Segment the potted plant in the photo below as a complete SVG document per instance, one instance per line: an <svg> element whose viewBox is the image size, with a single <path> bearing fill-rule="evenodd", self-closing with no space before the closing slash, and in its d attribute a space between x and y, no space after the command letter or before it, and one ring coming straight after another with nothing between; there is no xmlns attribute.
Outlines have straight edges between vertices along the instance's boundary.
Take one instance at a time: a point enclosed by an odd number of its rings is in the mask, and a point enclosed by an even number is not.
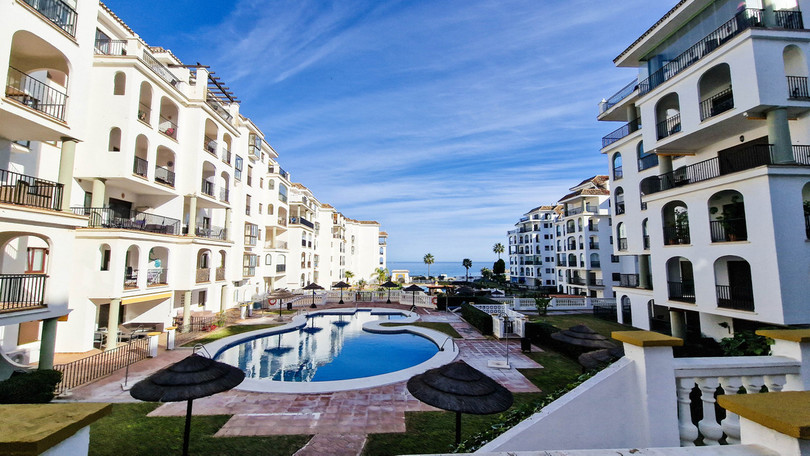
<svg viewBox="0 0 810 456"><path fill-rule="evenodd" d="M716 219L720 222L726 237L727 241L737 241L744 233L744 208L739 202L739 196L735 195L731 199L731 204L724 205L723 210ZM717 208L713 206L714 212L717 212Z"/></svg>
<svg viewBox="0 0 810 456"><path fill-rule="evenodd" d="M688 213L685 209L684 211L675 212L675 236L678 243L683 244L689 244L689 224Z"/></svg>

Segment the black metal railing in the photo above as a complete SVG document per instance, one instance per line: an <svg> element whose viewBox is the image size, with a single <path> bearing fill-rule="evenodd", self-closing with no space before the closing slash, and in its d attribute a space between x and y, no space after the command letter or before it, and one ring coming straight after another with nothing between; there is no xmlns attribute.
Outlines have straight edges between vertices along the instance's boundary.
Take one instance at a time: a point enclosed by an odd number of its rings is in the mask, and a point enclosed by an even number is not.
<svg viewBox="0 0 810 456"><path fill-rule="evenodd" d="M658 165L658 157L655 153L647 155L638 158L638 171L642 171Z"/></svg>
<svg viewBox="0 0 810 456"><path fill-rule="evenodd" d="M673 134L677 133L681 131L681 125L680 114L678 113L660 122L656 125L657 139L660 140Z"/></svg>
<svg viewBox="0 0 810 456"><path fill-rule="evenodd" d="M730 87L700 102L699 106L700 110L700 118L703 120L734 108L733 92Z"/></svg>
<svg viewBox="0 0 810 456"><path fill-rule="evenodd" d="M276 272L286 272L286 264L279 264L277 265L276 266Z"/></svg>
<svg viewBox="0 0 810 456"><path fill-rule="evenodd" d="M215 185L214 183L207 180L202 180L201 183L201 192L209 196L214 197Z"/></svg>
<svg viewBox="0 0 810 456"><path fill-rule="evenodd" d="M723 308L748 311L754 311L753 289L749 286L738 286L732 287L724 285L716 285L716 291L718 303L718 307Z"/></svg>
<svg viewBox="0 0 810 456"><path fill-rule="evenodd" d="M279 167L279 175L283 178L287 180L289 180L290 176L288 172L286 172L283 168Z"/></svg>
<svg viewBox="0 0 810 456"><path fill-rule="evenodd" d="M615 166L613 170L613 179L616 180L621 179L623 176L623 171L622 166Z"/></svg>
<svg viewBox="0 0 810 456"><path fill-rule="evenodd" d="M690 244L690 239L689 226L688 222L681 222L676 224L665 226L663 230L664 241L665 245L686 244Z"/></svg>
<svg viewBox="0 0 810 456"><path fill-rule="evenodd" d="M204 143L203 148L208 152L214 156L216 157L217 155L217 141L214 139L206 135L204 135Z"/></svg>
<svg viewBox="0 0 810 456"><path fill-rule="evenodd" d="M46 306L45 301L45 288L48 276L44 274L0 274L0 312L22 310Z"/></svg>
<svg viewBox="0 0 810 456"><path fill-rule="evenodd" d="M177 124L162 115L159 115L160 122L158 126L158 130L165 135L173 139L177 139Z"/></svg>
<svg viewBox="0 0 810 456"><path fill-rule="evenodd" d="M668 296L669 300L694 303L695 301L695 291L694 282L690 281L668 281Z"/></svg>
<svg viewBox="0 0 810 456"><path fill-rule="evenodd" d="M62 372L62 379L54 391L58 394L104 377L135 362L145 359L148 355L148 346L149 342L147 338L133 338L126 344L101 353L65 364L56 364L53 369Z"/></svg>
<svg viewBox="0 0 810 456"><path fill-rule="evenodd" d="M22 0L26 3L42 14L43 16L70 35L75 37L77 13L71 6L60 0Z"/></svg>
<svg viewBox="0 0 810 456"><path fill-rule="evenodd" d="M568 282L571 284L578 285L584 285L586 284L585 280L582 277L576 276L568 278Z"/></svg>
<svg viewBox="0 0 810 456"><path fill-rule="evenodd" d="M590 249L599 249L599 243L597 242L592 242L592 241L588 244Z"/></svg>
<svg viewBox="0 0 810 456"><path fill-rule="evenodd" d="M155 171L155 181L174 187L175 185L175 173L167 168L159 166L156 166Z"/></svg>
<svg viewBox="0 0 810 456"><path fill-rule="evenodd" d="M176 86L179 82L179 80L173 76L171 72L162 64L156 59L152 55L145 51L143 55L143 60L149 68L164 80L173 86Z"/></svg>
<svg viewBox="0 0 810 456"><path fill-rule="evenodd" d="M777 27L788 29L804 29L803 24L802 13L799 11L779 10L774 12L775 21Z"/></svg>
<svg viewBox="0 0 810 456"><path fill-rule="evenodd" d="M810 165L810 146L806 145L793 145L792 148L793 157L797 164L804 165Z"/></svg>
<svg viewBox="0 0 810 456"><path fill-rule="evenodd" d="M138 112L137 116L139 120L148 124L151 122L151 107L143 103L139 103Z"/></svg>
<svg viewBox="0 0 810 456"><path fill-rule="evenodd" d="M625 137L634 132L639 130L642 126L641 122L641 118L636 118L605 136L602 139L602 146L603 148Z"/></svg>
<svg viewBox="0 0 810 456"><path fill-rule="evenodd" d="M805 100L810 99L810 91L808 91L807 77L793 76L787 76L788 94L788 98L792 99L796 99Z"/></svg>
<svg viewBox="0 0 810 456"><path fill-rule="evenodd" d="M762 26L763 11L758 9L745 9L698 42L653 73L646 79L639 83L639 94L643 95L670 79L722 45L747 28Z"/></svg>
<svg viewBox="0 0 810 456"><path fill-rule="evenodd" d="M45 180L34 177L0 169L0 202L28 206L57 211L61 210L63 190L63 184Z"/></svg>
<svg viewBox="0 0 810 456"><path fill-rule="evenodd" d="M148 167L148 161L136 156L134 159L133 169L133 173L142 177L147 177Z"/></svg>
<svg viewBox="0 0 810 456"><path fill-rule="evenodd" d="M650 236L648 235L643 235L643 249L645 250L649 250L650 248Z"/></svg>
<svg viewBox="0 0 810 456"><path fill-rule="evenodd" d="M622 100L634 92L638 87L638 79L634 78L633 80L628 83L628 84L613 95L603 102L599 103L600 114L605 112L617 104Z"/></svg>
<svg viewBox="0 0 810 456"><path fill-rule="evenodd" d="M290 224L300 224L306 226L310 228L314 228L314 224L306 219L301 217L290 217Z"/></svg>
<svg viewBox="0 0 810 456"><path fill-rule="evenodd" d="M627 237L617 238L618 250L623 251L627 250L628 249L628 245L627 238L625 238Z"/></svg>
<svg viewBox="0 0 810 456"><path fill-rule="evenodd" d="M71 209L75 214L89 217L88 223L88 227L93 228L111 228L133 230L164 234L180 234L180 220L168 217L131 210L127 211L116 208L104 207L72 207Z"/></svg>
<svg viewBox="0 0 810 456"><path fill-rule="evenodd" d="M620 202L615 205L615 214L613 215L620 215L625 213L625 206L624 202Z"/></svg>
<svg viewBox="0 0 810 456"><path fill-rule="evenodd" d="M168 284L167 278L168 276L168 269L147 269L147 286L153 286L164 285Z"/></svg>
<svg viewBox="0 0 810 456"><path fill-rule="evenodd" d="M122 56L127 55L126 47L127 45L127 40L95 39L94 53L98 55L107 55Z"/></svg>
<svg viewBox="0 0 810 456"><path fill-rule="evenodd" d="M5 96L30 108L61 121L65 121L65 109L67 97L66 93L60 91L34 78L15 68L10 66L8 72Z"/></svg>
<svg viewBox="0 0 810 456"><path fill-rule="evenodd" d="M745 218L737 218L735 219L731 219L710 221L710 230L712 242L717 242L740 241L747 240L747 230Z"/></svg>
<svg viewBox="0 0 810 456"><path fill-rule="evenodd" d="M810 240L810 214L806 213L804 214L806 233L806 239Z"/></svg>
<svg viewBox="0 0 810 456"><path fill-rule="evenodd" d="M215 227L197 226L195 229L195 235L198 237L202 237L212 239L226 240L226 230L221 227Z"/></svg>
<svg viewBox="0 0 810 456"><path fill-rule="evenodd" d="M619 286L623 287L634 288L639 287L639 274L619 274Z"/></svg>

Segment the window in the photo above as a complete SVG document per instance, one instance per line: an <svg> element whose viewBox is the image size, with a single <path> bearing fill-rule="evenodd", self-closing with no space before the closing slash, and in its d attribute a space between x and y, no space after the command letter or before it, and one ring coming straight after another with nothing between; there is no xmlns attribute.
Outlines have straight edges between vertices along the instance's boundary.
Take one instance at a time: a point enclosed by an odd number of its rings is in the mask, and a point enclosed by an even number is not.
<svg viewBox="0 0 810 456"><path fill-rule="evenodd" d="M122 72L116 72L114 78L114 86L113 95L125 95L126 75Z"/></svg>
<svg viewBox="0 0 810 456"><path fill-rule="evenodd" d="M287 197L288 190L286 186L280 183L279 188L279 200L284 203L288 203L288 195Z"/></svg>
<svg viewBox="0 0 810 456"><path fill-rule="evenodd" d="M252 186L252 177L253 171L252 173L253 167L249 165L247 168L247 184L248 186Z"/></svg>
<svg viewBox="0 0 810 456"><path fill-rule="evenodd" d="M27 268L26 273L45 273L46 262L48 250L44 248L27 248L28 256Z"/></svg>
<svg viewBox="0 0 810 456"><path fill-rule="evenodd" d="M202 290L198 292L198 305L202 306L204 307L207 303L207 294L205 290Z"/></svg>
<svg viewBox="0 0 810 456"><path fill-rule="evenodd" d="M259 203L258 206L258 214L260 214L261 216L263 207L262 203Z"/></svg>
<svg viewBox="0 0 810 456"><path fill-rule="evenodd" d="M266 254L265 259L265 265L272 265L272 255L270 254Z"/></svg>
<svg viewBox="0 0 810 456"><path fill-rule="evenodd" d="M258 264L258 255L246 253L243 256L243 277L250 277L255 276L255 270Z"/></svg>
<svg viewBox="0 0 810 456"><path fill-rule="evenodd" d="M248 153L249 157L260 158L261 154L262 142L262 138L258 135L250 133L249 138L249 144Z"/></svg>
<svg viewBox="0 0 810 456"><path fill-rule="evenodd" d="M107 271L109 270L111 251L108 246L102 246L101 255L101 260L100 271Z"/></svg>
<svg viewBox="0 0 810 456"><path fill-rule="evenodd" d="M239 155L235 155L234 170L235 168L234 174L234 178L237 180L241 181L242 175L243 163L243 159Z"/></svg>
<svg viewBox="0 0 810 456"><path fill-rule="evenodd" d="M245 213L246 215L250 215L251 211L251 197L250 195L246 195L246 200Z"/></svg>
<svg viewBox="0 0 810 456"><path fill-rule="evenodd" d="M245 223L244 238L244 244L247 246L254 246L257 244L258 234L258 225L250 223Z"/></svg>

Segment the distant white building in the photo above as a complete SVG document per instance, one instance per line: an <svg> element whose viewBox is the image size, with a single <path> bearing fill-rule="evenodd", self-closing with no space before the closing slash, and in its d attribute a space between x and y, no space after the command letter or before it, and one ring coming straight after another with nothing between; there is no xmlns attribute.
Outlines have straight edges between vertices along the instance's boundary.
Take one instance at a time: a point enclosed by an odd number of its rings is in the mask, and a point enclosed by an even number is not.
<svg viewBox="0 0 810 456"><path fill-rule="evenodd" d="M554 243L554 228L555 206L539 206L525 213L515 225L516 229L508 231L508 262L510 282L520 284L524 284L530 287L539 289L543 287L554 289L557 283L556 279Z"/></svg>

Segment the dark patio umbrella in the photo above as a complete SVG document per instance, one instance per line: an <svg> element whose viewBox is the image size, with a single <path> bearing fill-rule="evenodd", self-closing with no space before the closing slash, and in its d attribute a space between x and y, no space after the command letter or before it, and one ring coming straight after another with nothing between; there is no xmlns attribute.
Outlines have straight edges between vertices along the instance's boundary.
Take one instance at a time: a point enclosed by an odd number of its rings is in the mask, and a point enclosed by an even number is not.
<svg viewBox="0 0 810 456"><path fill-rule="evenodd" d="M413 284L403 289L402 291L408 292L412 292L412 305L411 309L415 309L415 293L418 291L422 291L422 288L417 285Z"/></svg>
<svg viewBox="0 0 810 456"><path fill-rule="evenodd" d="M386 303L390 304L391 303L390 296L390 289L398 287L398 284L391 282L393 281L388 280L380 286L388 289L388 298L386 302Z"/></svg>
<svg viewBox="0 0 810 456"><path fill-rule="evenodd" d="M282 321L282 313L284 301L295 296L295 294L291 293L286 290L276 290L269 295L268 299L272 300L273 299L278 300L279 308L279 321Z"/></svg>
<svg viewBox="0 0 810 456"><path fill-rule="evenodd" d="M595 349L607 349L614 348L617 346L608 340L607 337L601 335L584 325L576 325L568 329L551 334L551 337L555 340L580 347Z"/></svg>
<svg viewBox="0 0 810 456"><path fill-rule="evenodd" d="M314 326L314 318L310 317L309 318L310 322L312 323L309 327L305 327L300 330L304 332L305 332L309 334L314 334L321 331L323 328Z"/></svg>
<svg viewBox="0 0 810 456"><path fill-rule="evenodd" d="M131 396L137 400L156 402L173 402L188 401L184 435L183 456L188 455L188 451L193 400L229 390L240 384L245 379L245 372L235 367L194 353L182 360L156 372L145 379L135 384L130 391Z"/></svg>
<svg viewBox="0 0 810 456"><path fill-rule="evenodd" d="M343 289L348 287L349 289L350 285L343 281L341 281L334 285L334 287L338 287L340 290L340 297L339 304L344 304L343 297Z"/></svg>
<svg viewBox="0 0 810 456"><path fill-rule="evenodd" d="M288 346L281 346L281 340L284 333L278 333L278 339L277 346L275 347L266 348L264 351L275 356L280 356L292 351L296 347Z"/></svg>
<svg viewBox="0 0 810 456"><path fill-rule="evenodd" d="M319 285L318 284L313 282L313 283L308 284L307 286L302 289L307 290L312 290L312 303L310 307L312 308L316 308L315 301L315 290L323 290L324 288Z"/></svg>
<svg viewBox="0 0 810 456"><path fill-rule="evenodd" d="M492 379L469 365L463 359L440 367L432 369L411 378L406 385L412 395L421 401L441 409L456 412L456 444L460 443L461 413L482 415L497 413L507 410L513 403L512 393Z"/></svg>

